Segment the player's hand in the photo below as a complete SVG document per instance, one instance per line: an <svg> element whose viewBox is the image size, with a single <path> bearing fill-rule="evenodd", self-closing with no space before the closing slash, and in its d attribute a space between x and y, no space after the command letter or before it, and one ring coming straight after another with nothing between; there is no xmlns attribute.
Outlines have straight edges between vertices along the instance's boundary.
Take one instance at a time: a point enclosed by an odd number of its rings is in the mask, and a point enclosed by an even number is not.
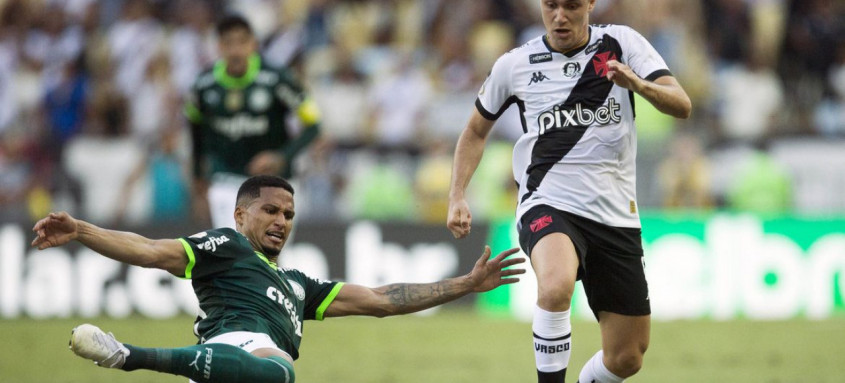
<svg viewBox="0 0 845 383"><path fill-rule="evenodd" d="M606 78L610 81L619 86L635 92L638 92L641 87L641 83L643 80L632 71L630 67L615 60L609 60L607 63L607 71Z"/></svg>
<svg viewBox="0 0 845 383"><path fill-rule="evenodd" d="M36 234L36 238L31 242L31 246L36 247L40 250L48 248L63 245L78 237L78 224L75 219L65 212L51 213L46 217L38 221L32 229Z"/></svg>
<svg viewBox="0 0 845 383"><path fill-rule="evenodd" d="M449 210L447 220L447 227L451 232L455 238L460 239L465 237L469 234L471 230L472 216L468 205L464 198L456 201L451 201L450 199Z"/></svg>
<svg viewBox="0 0 845 383"><path fill-rule="evenodd" d="M482 292L489 291L499 286L518 282L519 278L512 276L526 273L524 269L504 269L506 268L526 261L524 257L504 259L518 252L519 248L514 248L501 252L494 258L490 259L491 251L490 246L485 246L485 249L481 256L468 276L473 286L473 292Z"/></svg>
<svg viewBox="0 0 845 383"><path fill-rule="evenodd" d="M248 174L252 176L261 175L279 175L285 167L286 163L284 156L277 152L267 150L269 151L263 151L255 155L247 166L246 170Z"/></svg>

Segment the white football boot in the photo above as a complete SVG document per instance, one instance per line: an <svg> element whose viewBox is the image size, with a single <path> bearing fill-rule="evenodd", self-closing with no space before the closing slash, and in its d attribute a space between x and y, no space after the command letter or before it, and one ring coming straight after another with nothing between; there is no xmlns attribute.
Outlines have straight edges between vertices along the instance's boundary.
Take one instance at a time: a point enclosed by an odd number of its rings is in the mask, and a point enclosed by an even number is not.
<svg viewBox="0 0 845 383"><path fill-rule="evenodd" d="M69 343L69 347L76 355L93 361L98 366L109 368L119 368L123 366L126 358L130 352L125 346L114 338L113 334L104 332L99 328L90 324L82 324L73 329L71 338Z"/></svg>

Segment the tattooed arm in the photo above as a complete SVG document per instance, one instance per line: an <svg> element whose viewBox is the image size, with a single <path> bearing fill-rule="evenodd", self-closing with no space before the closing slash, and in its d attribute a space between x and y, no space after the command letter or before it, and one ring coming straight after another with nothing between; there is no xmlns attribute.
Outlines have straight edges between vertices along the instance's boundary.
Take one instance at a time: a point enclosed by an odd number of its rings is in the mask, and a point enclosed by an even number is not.
<svg viewBox="0 0 845 383"><path fill-rule="evenodd" d="M503 252L494 258L490 259L491 250L486 246L484 251L472 270L467 274L459 277L446 279L437 282L417 284L413 283L399 283L373 288L350 284L344 285L334 300L325 311L324 317L335 317L351 315L366 315L380 317L412 313L449 302L472 292L482 292L491 290L501 285L518 282L518 278L512 276L524 273L524 269L503 269L524 262L524 258L504 259L515 253L519 249L511 249Z"/></svg>

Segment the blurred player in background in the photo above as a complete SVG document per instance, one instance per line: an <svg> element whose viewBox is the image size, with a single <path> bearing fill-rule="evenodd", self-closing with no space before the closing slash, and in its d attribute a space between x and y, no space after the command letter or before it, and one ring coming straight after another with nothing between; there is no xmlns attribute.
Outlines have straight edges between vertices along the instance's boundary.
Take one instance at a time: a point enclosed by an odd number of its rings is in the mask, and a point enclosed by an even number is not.
<svg viewBox="0 0 845 383"><path fill-rule="evenodd" d="M257 41L250 24L241 16L229 16L218 22L217 29L221 58L213 67L198 76L185 107L185 113L190 123L193 142L193 163L195 207L202 210L208 207L214 227L235 227L232 215L236 193L240 184L250 175L279 175L287 178L291 177L294 158L318 136L320 118L316 105L305 93L302 86L287 69L268 67L257 52ZM294 136L287 128L290 116L296 116L301 126L300 134Z"/></svg>
<svg viewBox="0 0 845 383"><path fill-rule="evenodd" d="M201 344L175 349L145 348L121 343L91 324L83 324L73 330L70 347L77 355L94 361L99 366L127 370L145 369L185 376L197 382L274 382L293 383L295 378L292 362L296 359L303 332L303 320L352 315L364 315L382 317L416 312L448 302L472 292L488 291L504 284L518 282L512 276L523 273L524 269L503 269L522 262L524 258L504 259L518 250L507 250L490 260L490 247L486 248L472 270L464 276L423 284L400 283L374 288L351 284L314 279L295 269L284 269L277 266L279 255L293 227L294 206L292 186L281 178L273 176L250 177L238 190L235 212L236 229L220 228L177 239L151 240L133 233L107 230L74 218L65 213L53 213L38 222L33 229L38 234L32 245L42 249L58 246L74 240L114 260L138 266L158 268L182 278L191 279L203 316L194 327Z"/></svg>
<svg viewBox="0 0 845 383"><path fill-rule="evenodd" d="M678 118L687 118L691 111L691 100L669 71L663 59L641 35L627 26L588 24L596 0L542 0L541 7L546 33L500 57L480 90L473 113L458 142L455 154L447 226L458 239L470 234L471 214L463 193L480 161L488 135L496 119L513 103L519 107L524 132L514 145L513 174L518 187L517 227L521 247L530 257L538 282L538 297L533 323L535 358L539 382L564 382L571 350L570 305L576 279L582 280L588 301L600 325L603 346L585 365L578 376L581 383L616 383L636 373L641 367L650 332L650 305L644 269L640 224L635 193L636 133L634 123L633 92L642 96L662 112Z"/></svg>

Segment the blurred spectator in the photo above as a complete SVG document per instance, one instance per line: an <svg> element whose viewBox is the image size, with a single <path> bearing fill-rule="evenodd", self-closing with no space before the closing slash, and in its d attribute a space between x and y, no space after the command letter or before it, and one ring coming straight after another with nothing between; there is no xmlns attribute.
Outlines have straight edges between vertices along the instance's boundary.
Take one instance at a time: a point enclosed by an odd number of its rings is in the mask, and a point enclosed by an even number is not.
<svg viewBox="0 0 845 383"><path fill-rule="evenodd" d="M398 64L384 80L374 86L370 95L371 129L368 135L374 143L394 147L410 146L421 135L420 124L423 114L432 94L431 81L423 68L416 64L410 54L405 54Z"/></svg>
<svg viewBox="0 0 845 383"><path fill-rule="evenodd" d="M512 171L512 142L496 141L490 141L474 175L474 180L467 191L469 203L475 208L473 218L483 221L488 220L508 219L513 218L517 200L517 190Z"/></svg>
<svg viewBox="0 0 845 383"><path fill-rule="evenodd" d="M308 7L306 17L304 21L304 29L305 37L304 46L320 49L330 44L331 40L329 30L329 7L335 0L312 0L308 2Z"/></svg>
<svg viewBox="0 0 845 383"><path fill-rule="evenodd" d="M127 134L128 107L124 99L114 90L104 86L98 88L92 99L91 106L84 130L87 134L78 136L69 142L63 156L63 163L69 176L79 181L82 190L81 209L82 215L93 221L100 223L114 222L118 205L131 202L125 200L120 194L120 188L116 186L124 183L129 174L128 170L133 168L140 160L143 154L141 144ZM136 203L128 207L132 220L136 220L144 208Z"/></svg>
<svg viewBox="0 0 845 383"><path fill-rule="evenodd" d="M89 81L84 71L84 64L81 55L77 60L63 64L63 71L57 82L48 89L43 102L44 115L46 126L46 135L43 140L48 148L52 162L59 163L65 146L68 141L81 132L84 122L87 102L89 95Z"/></svg>
<svg viewBox="0 0 845 383"><path fill-rule="evenodd" d="M410 165L407 158L397 154L377 160L361 167L361 171L355 176L350 178L350 183L346 189L349 210L352 217L363 219L408 221L417 217L412 182L408 176Z"/></svg>
<svg viewBox="0 0 845 383"><path fill-rule="evenodd" d="M720 119L723 137L732 140L751 142L765 138L774 133L778 123L778 117L784 104L784 93L780 80L774 70L761 61L756 51L749 51L742 62L725 68L719 74L718 98L720 102Z"/></svg>
<svg viewBox="0 0 845 383"><path fill-rule="evenodd" d="M319 221L323 222L336 220L342 218L342 213L338 207L338 201L347 181L344 175L343 151L336 151L331 139L322 138L316 140L310 151L304 156L307 164L303 170L300 184L303 192L297 194L297 215L306 220Z"/></svg>
<svg viewBox="0 0 845 383"><path fill-rule="evenodd" d="M115 68L115 81L118 89L127 97L131 97L144 80L148 63L156 53L162 43L163 31L161 24L153 16L153 10L149 0L126 0L123 6L121 16L107 33L110 52Z"/></svg>
<svg viewBox="0 0 845 383"><path fill-rule="evenodd" d="M54 1L54 3L62 5L66 16L72 24L84 24L90 15L93 5L98 1L94 0L62 0L58 1Z"/></svg>
<svg viewBox="0 0 845 383"><path fill-rule="evenodd" d="M36 170L31 157L27 154L29 144L23 131L11 130L0 134L0 222L29 221L30 217L27 210L28 198L36 185Z"/></svg>
<svg viewBox="0 0 845 383"><path fill-rule="evenodd" d="M312 91L315 101L323 114L323 131L326 137L337 142L349 144L359 144L363 142L363 135L367 117L367 86L364 75L357 69L348 53L338 49L331 51L323 51L324 54L314 55L310 61L327 61L335 63L325 75L314 77ZM319 63L307 66L311 68L318 67Z"/></svg>
<svg viewBox="0 0 845 383"><path fill-rule="evenodd" d="M742 0L714 0L712 1L702 1L708 33L707 43L711 54L716 61L717 66L728 65L743 61L744 53L748 51L749 37L751 33L751 25L748 7L748 1Z"/></svg>
<svg viewBox="0 0 845 383"><path fill-rule="evenodd" d="M438 140L432 140L422 154L419 165L414 176L414 200L419 212L418 218L423 222L431 224L441 224L446 221L448 210L448 195L451 178L452 158L452 141Z"/></svg>
<svg viewBox="0 0 845 383"><path fill-rule="evenodd" d="M817 131L825 136L845 136L845 42L841 42L839 46L836 62L830 68L826 84L827 91L824 98L819 102L815 109L814 116L814 124Z"/></svg>
<svg viewBox="0 0 845 383"><path fill-rule="evenodd" d="M11 125L15 122L17 113L17 96L14 89L16 66L16 52L14 39L10 38L4 38L2 27L0 27L0 135Z"/></svg>
<svg viewBox="0 0 845 383"><path fill-rule="evenodd" d="M82 29L77 25L67 25L63 8L56 3L48 4L36 23L37 27L30 30L26 35L23 46L22 57L27 63L29 67L35 69L41 76L41 89L45 90L54 88L61 79L66 65L77 59L82 51L84 42Z"/></svg>
<svg viewBox="0 0 845 383"><path fill-rule="evenodd" d="M758 214L775 215L788 213L792 207L792 187L790 175L784 167L772 159L770 155L764 151L758 150L743 163L738 165L738 171L734 174L732 183L729 187L727 198L727 207L734 210Z"/></svg>
<svg viewBox="0 0 845 383"><path fill-rule="evenodd" d="M143 80L134 91L130 100L130 132L141 144L148 144L156 140L162 130L179 128L182 120L180 104L180 96L173 80L169 57L166 50L159 50L148 62Z"/></svg>
<svg viewBox="0 0 845 383"><path fill-rule="evenodd" d="M199 0L181 0L176 4L177 20L177 25L170 38L170 65L172 69L171 74L172 80L176 89L181 96L187 94L200 71L212 64L217 56L217 43L210 6L207 1Z"/></svg>
<svg viewBox="0 0 845 383"><path fill-rule="evenodd" d="M823 78L827 73L829 67L835 61L837 52L832 48L836 47L845 40L845 4L836 0L808 0L791 2L791 9L789 21L789 28L782 57L786 66L785 73L795 75L806 73L817 78Z"/></svg>
<svg viewBox="0 0 845 383"><path fill-rule="evenodd" d="M150 193L150 202L146 205L152 223L169 222L179 222L188 218L191 204L189 196L189 178L187 154L185 150L180 151L180 141L183 137L180 130L174 127L170 127L160 131L159 137L130 173L123 185L120 195L126 201L132 201L136 185L141 179L146 179ZM124 219L128 204L122 203L117 206L115 220L119 222Z"/></svg>
<svg viewBox="0 0 845 383"><path fill-rule="evenodd" d="M674 137L668 154L659 165L659 178L663 203L664 207L675 209L679 208L698 209L706 209L712 207L712 199L710 195L710 168L708 160L703 154L703 149L699 137L686 133L682 133Z"/></svg>

